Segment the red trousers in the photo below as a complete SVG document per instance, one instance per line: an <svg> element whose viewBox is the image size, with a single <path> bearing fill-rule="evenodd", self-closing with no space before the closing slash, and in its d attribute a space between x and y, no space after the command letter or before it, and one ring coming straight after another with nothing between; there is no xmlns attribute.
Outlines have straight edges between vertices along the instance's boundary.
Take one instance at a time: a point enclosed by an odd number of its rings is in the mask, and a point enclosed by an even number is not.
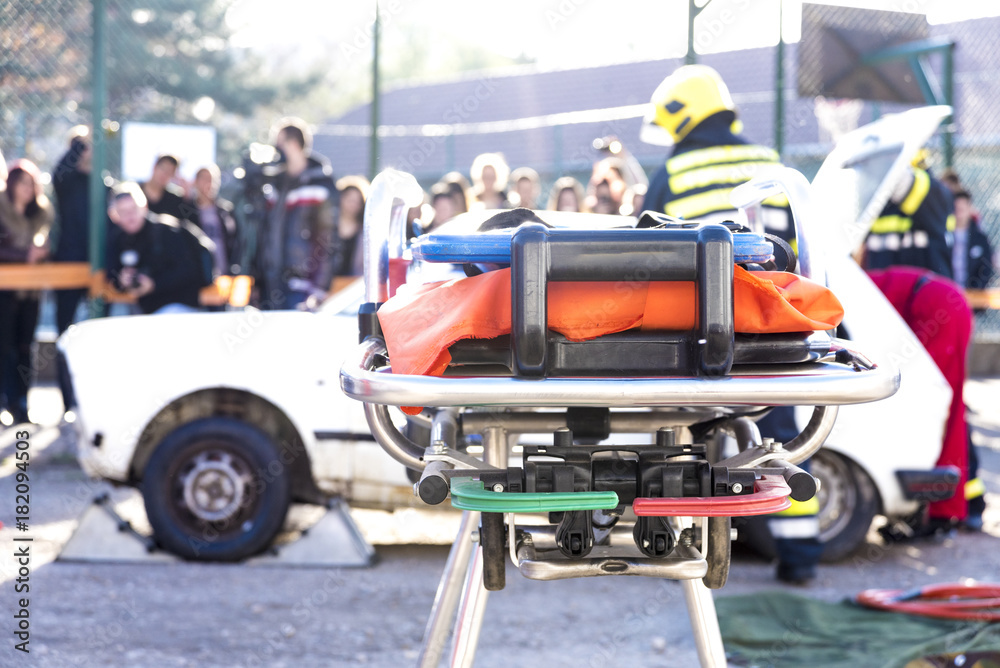
<svg viewBox="0 0 1000 668"><path fill-rule="evenodd" d="M938 466L953 465L960 469L961 477L957 493L950 499L930 504L929 515L936 519L965 519L967 513L964 486L968 478L968 447L963 388L966 375L966 356L972 328L972 315L962 290L957 284L930 271L911 267L893 267L885 270L870 272L870 276L917 336L951 386L953 394Z"/></svg>

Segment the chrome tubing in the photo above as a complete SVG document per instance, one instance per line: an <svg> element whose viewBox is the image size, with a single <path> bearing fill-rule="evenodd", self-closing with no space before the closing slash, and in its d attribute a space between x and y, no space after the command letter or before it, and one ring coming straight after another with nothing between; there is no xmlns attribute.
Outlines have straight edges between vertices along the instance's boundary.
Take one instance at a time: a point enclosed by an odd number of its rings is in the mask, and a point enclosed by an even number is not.
<svg viewBox="0 0 1000 668"><path fill-rule="evenodd" d="M839 410L837 406L816 406L805 428L790 442L783 444L784 453L781 459L792 464L802 463L820 449L833 429Z"/></svg>
<svg viewBox="0 0 1000 668"><path fill-rule="evenodd" d="M462 592L473 550L478 549L478 545L472 541L473 532L478 528L481 513L474 511L465 511L462 515L460 527L451 549L438 587L424 634L424 641L417 665L421 668L438 668L445 648L448 644L448 638Z"/></svg>
<svg viewBox="0 0 1000 668"><path fill-rule="evenodd" d="M791 211L797 245L797 255L800 275L809 278L822 285L827 283L827 273L822 254L823 245L818 237L816 212L812 204L811 195L811 187L806 177L793 168L783 167L774 167L760 170L754 178L738 186L731 191L730 202L735 208L746 209L760 205L766 198L782 193L786 194Z"/></svg>
<svg viewBox="0 0 1000 668"><path fill-rule="evenodd" d="M454 409L445 409L436 412L431 422L431 430L430 439L432 445L441 445L447 447L454 448L457 440L457 434L458 430L457 417L458 411Z"/></svg>
<svg viewBox="0 0 1000 668"><path fill-rule="evenodd" d="M521 434L548 433L567 426L566 414L561 412L540 413L536 412L467 411L462 414L461 421L465 431L471 433L481 433L484 429L494 426L502 427L512 434ZM686 411L652 411L611 413L610 418L610 432L615 433L653 433L662 427L688 427L719 415L717 411L706 408Z"/></svg>
<svg viewBox="0 0 1000 668"><path fill-rule="evenodd" d="M424 469L426 462L422 459L425 449L419 445L411 441L398 431L390 418L387 406L378 404L364 403L364 413L373 437L385 451L397 461L410 468L420 471Z"/></svg>
<svg viewBox="0 0 1000 668"><path fill-rule="evenodd" d="M781 447L759 446L751 447L716 463L719 465L734 468L753 468L764 464L772 460L782 460L791 464L798 464L806 460L819 450L832 430L835 423L838 411L838 406L816 406L806 426L799 435Z"/></svg>
<svg viewBox="0 0 1000 668"><path fill-rule="evenodd" d="M728 665L712 593L700 580L683 580L682 585L700 664L705 668L724 668Z"/></svg>
<svg viewBox="0 0 1000 668"><path fill-rule="evenodd" d="M745 368L727 377L715 378L668 377L664 378L557 378L529 379L505 377L437 377L397 374L373 370L376 356L386 354L384 342L369 338L348 356L341 370L341 387L348 396L364 402L392 405L445 407L450 406L566 407L573 406L646 407L811 405L826 406L862 403L883 399L895 393L899 386L899 372L886 366L860 371L829 362Z"/></svg>
<svg viewBox="0 0 1000 668"><path fill-rule="evenodd" d="M757 424L751 419L744 417L739 417L728 420L721 425L721 430L725 433L731 435L736 440L738 447L741 452L753 447L762 445L762 438Z"/></svg>
<svg viewBox="0 0 1000 668"><path fill-rule="evenodd" d="M384 303L388 298L389 257L398 255L405 240L405 222L408 209L420 205L423 199L423 192L415 178L408 173L387 169L373 179L366 204L363 225L363 251L365 291L365 300L370 303ZM388 247L392 236L393 248Z"/></svg>

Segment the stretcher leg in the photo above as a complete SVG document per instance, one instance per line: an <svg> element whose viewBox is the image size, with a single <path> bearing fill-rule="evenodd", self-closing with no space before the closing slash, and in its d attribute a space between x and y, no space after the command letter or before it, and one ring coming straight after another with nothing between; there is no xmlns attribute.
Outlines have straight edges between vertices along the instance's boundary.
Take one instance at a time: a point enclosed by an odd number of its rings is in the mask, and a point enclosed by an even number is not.
<svg viewBox="0 0 1000 668"><path fill-rule="evenodd" d="M449 635L456 613L463 584L468 572L473 548L478 546L472 541L473 531L479 526L479 511L465 511L462 515L461 523L443 572L438 588L424 635L424 642L418 664L422 668L437 668Z"/></svg>
<svg viewBox="0 0 1000 668"><path fill-rule="evenodd" d="M681 581L700 663L703 668L725 668L727 664L720 630L711 590L706 587L700 579L686 579Z"/></svg>
<svg viewBox="0 0 1000 668"><path fill-rule="evenodd" d="M469 668L473 666L489 592L483 587L483 553L481 545L476 543L466 578L456 624L450 666L454 668Z"/></svg>
<svg viewBox="0 0 1000 668"><path fill-rule="evenodd" d="M483 585L482 547L473 538L473 532L479 528L481 513L474 511L465 511L441 578L424 635L424 643L418 663L421 668L437 668L453 622L454 628L450 666L472 666L488 595ZM505 429L493 427L483 431L484 460L493 466L506 467L508 458L507 435Z"/></svg>

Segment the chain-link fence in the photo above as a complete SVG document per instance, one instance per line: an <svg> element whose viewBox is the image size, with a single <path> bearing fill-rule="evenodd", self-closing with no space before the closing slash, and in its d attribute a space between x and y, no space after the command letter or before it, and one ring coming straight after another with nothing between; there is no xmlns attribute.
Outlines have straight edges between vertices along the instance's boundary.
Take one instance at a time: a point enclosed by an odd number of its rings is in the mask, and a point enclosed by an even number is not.
<svg viewBox="0 0 1000 668"><path fill-rule="evenodd" d="M234 0L0 0L0 148L8 160L27 157L50 173L67 146L67 134L75 124L93 125L94 50L105 58L104 113L100 114L99 135L106 143L104 167L113 177L123 176L121 137L125 123L146 122L204 126L217 132L216 160L227 174L240 165L240 155L250 141L263 139L259 128L242 120L279 95L283 87L254 74L254 54L229 47L226 14ZM555 178L569 174L587 182L592 162L601 155L592 145L596 137L617 136L650 174L664 159L664 149L639 142L642 107L659 81L684 59L676 58L569 71L481 73L434 85L399 85L383 94L380 165L408 168L427 186L449 170L468 172L473 156L484 151L503 151L512 167L533 166L543 178L543 203ZM1000 97L1000 50L994 36L1000 29L1000 17L925 26L921 41L954 40L953 96L954 108L953 163L979 211L981 224L996 249L1000 243L1000 132L992 102ZM772 146L780 144L775 129L778 72L776 47L724 51L728 43L738 44L752 23L722 12L695 22L695 47L706 52L697 59L718 69L729 84L749 140ZM784 61L784 120L780 142L784 161L812 177L830 147L832 135L908 105L885 103L830 103L799 95L796 84L803 44L787 44ZM331 158L336 175L368 172L369 108L366 104L318 126L316 148ZM945 93L949 78L939 51L926 58L931 90ZM977 315L977 335L1000 338L1000 312L994 310ZM883 40L900 26L880 24L875 16L859 29ZM934 172L943 170L947 150L939 134L930 147ZM95 7L102 8L105 40L95 45ZM906 79L915 73L906 57L894 65ZM572 16L559 29L572 30ZM861 53L865 44L846 42Z"/></svg>
<svg viewBox="0 0 1000 668"><path fill-rule="evenodd" d="M89 107L89 77L92 48L91 8L89 3L70 0L14 0L2 2L0 13L0 145L7 160L27 157L48 172L68 146L66 138L73 125L91 124L92 118Z"/></svg>
<svg viewBox="0 0 1000 668"><path fill-rule="evenodd" d="M214 136L206 156L197 160L214 159L225 165L236 165L248 142L263 138L244 119L277 99L283 86L270 81L258 69L260 58L247 50L230 47L232 31L226 14L237 2L233 0L4 0L0 6L0 148L8 161L19 158L32 160L45 172L50 172L67 148L70 130L78 125L94 126L94 104L102 106L95 138L105 145L103 168L111 177L146 178L153 162L136 168L122 152L122 137L127 124L144 123L204 127ZM189 147L177 144L176 134L162 137L145 151L178 152ZM181 165L181 172L189 178L198 165L193 160ZM129 147L138 150L140 141Z"/></svg>

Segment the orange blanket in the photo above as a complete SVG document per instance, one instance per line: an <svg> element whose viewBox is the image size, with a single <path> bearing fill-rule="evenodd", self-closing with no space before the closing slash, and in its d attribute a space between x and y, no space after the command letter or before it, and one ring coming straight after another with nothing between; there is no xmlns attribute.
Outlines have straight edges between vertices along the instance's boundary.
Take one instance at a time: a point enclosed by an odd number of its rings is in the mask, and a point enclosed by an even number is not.
<svg viewBox="0 0 1000 668"><path fill-rule="evenodd" d="M456 341L471 338L490 338L511 333L510 269L503 269L468 278L415 286L404 286L377 311L394 373L442 375L451 359L447 348ZM649 331L693 330L696 322L695 284L686 282L621 281L617 282L551 282L548 289L548 327L577 342L637 327ZM843 316L843 308L831 290L797 275L783 272L749 272L736 265L734 276L734 316L736 333L773 333L827 330L837 327Z"/></svg>

